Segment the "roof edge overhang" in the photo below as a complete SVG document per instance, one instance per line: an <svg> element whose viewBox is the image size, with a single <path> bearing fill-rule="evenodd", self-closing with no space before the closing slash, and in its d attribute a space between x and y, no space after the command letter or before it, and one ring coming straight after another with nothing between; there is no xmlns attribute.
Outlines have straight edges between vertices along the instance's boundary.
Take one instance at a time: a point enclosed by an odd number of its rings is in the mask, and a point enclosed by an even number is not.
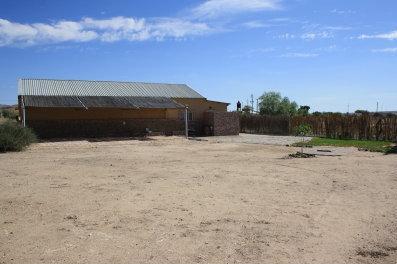
<svg viewBox="0 0 397 264"><path fill-rule="evenodd" d="M206 100L209 102L217 103L224 104L228 106L230 105L230 103L218 101L210 100Z"/></svg>
<svg viewBox="0 0 397 264"><path fill-rule="evenodd" d="M21 96L25 107L48 108L83 108L87 109L92 108L107 108L130 109L182 109L186 107L182 104L175 102L172 98L162 97L134 97L102 96L44 96L29 95L25 96Z"/></svg>

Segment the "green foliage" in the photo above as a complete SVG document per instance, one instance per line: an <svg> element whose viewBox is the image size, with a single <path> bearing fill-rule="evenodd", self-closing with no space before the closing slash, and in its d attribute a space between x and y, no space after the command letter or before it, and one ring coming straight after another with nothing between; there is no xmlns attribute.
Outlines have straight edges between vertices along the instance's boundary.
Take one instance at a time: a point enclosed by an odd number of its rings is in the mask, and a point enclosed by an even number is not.
<svg viewBox="0 0 397 264"><path fill-rule="evenodd" d="M251 107L247 105L243 107L242 110L243 115L250 115L252 112L252 107Z"/></svg>
<svg viewBox="0 0 397 264"><path fill-rule="evenodd" d="M362 140L348 140L336 139L322 138L316 137L308 142L302 142L294 144L294 146L306 146L310 147L315 146L324 146L347 147L355 147L360 149L369 151L373 152L392 153L393 149L392 143L387 141Z"/></svg>
<svg viewBox="0 0 397 264"><path fill-rule="evenodd" d="M395 146L390 146L386 148L385 153L386 154L397 154L397 145L393 145Z"/></svg>
<svg viewBox="0 0 397 264"><path fill-rule="evenodd" d="M306 106L306 105L304 106L300 106L300 107L297 112L298 115L305 116L309 115L310 106Z"/></svg>
<svg viewBox="0 0 397 264"><path fill-rule="evenodd" d="M262 95L259 99L260 101L259 106L260 110L260 114L265 115L276 115L280 114L280 108L281 98L281 94L276 92L267 92Z"/></svg>
<svg viewBox="0 0 397 264"><path fill-rule="evenodd" d="M345 115L339 112L322 112L316 111L311 114L314 116L342 116Z"/></svg>
<svg viewBox="0 0 397 264"><path fill-rule="evenodd" d="M294 128L295 135L304 137L305 136L310 136L312 134L312 130L310 125L306 124L300 124L299 126L295 127L295 130Z"/></svg>
<svg viewBox="0 0 397 264"><path fill-rule="evenodd" d="M14 111L7 109L2 109L1 112L1 116L3 116L5 118L9 119L16 120L17 116L18 116L15 111Z"/></svg>
<svg viewBox="0 0 397 264"><path fill-rule="evenodd" d="M282 98L281 94L277 92L267 92L262 95L259 99L260 101L259 105L260 109L260 114L263 115L285 115L292 116L296 115L298 106L296 102L292 101L290 101L288 97L286 97Z"/></svg>
<svg viewBox="0 0 397 264"><path fill-rule="evenodd" d="M0 152L15 151L21 151L31 144L36 141L36 137L30 128L25 128L13 121L7 121L0 125Z"/></svg>
<svg viewBox="0 0 397 264"><path fill-rule="evenodd" d="M365 115L369 114L369 112L365 110L356 110L355 113L357 114L361 114Z"/></svg>

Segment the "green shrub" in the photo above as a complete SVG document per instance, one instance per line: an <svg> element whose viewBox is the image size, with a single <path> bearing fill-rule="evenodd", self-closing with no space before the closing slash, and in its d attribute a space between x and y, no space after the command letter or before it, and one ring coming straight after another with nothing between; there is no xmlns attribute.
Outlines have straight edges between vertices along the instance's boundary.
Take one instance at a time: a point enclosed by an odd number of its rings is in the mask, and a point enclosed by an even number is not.
<svg viewBox="0 0 397 264"><path fill-rule="evenodd" d="M17 116L16 112L13 111L8 109L4 109L2 110L1 111L1 115L5 118L14 120L16 119L18 115Z"/></svg>
<svg viewBox="0 0 397 264"><path fill-rule="evenodd" d="M295 135L298 136L302 137L301 153L303 153L303 147L304 137L312 134L312 130L310 125L306 124L300 124L300 125L294 128Z"/></svg>
<svg viewBox="0 0 397 264"><path fill-rule="evenodd" d="M397 145L393 145L395 146L390 146L386 149L385 154L397 154Z"/></svg>
<svg viewBox="0 0 397 264"><path fill-rule="evenodd" d="M294 131L296 136L302 136L302 137L311 135L312 134L312 130L310 125L306 124L300 124L299 126L295 127Z"/></svg>
<svg viewBox="0 0 397 264"><path fill-rule="evenodd" d="M0 152L15 151L21 151L31 144L36 141L36 137L30 128L25 128L13 121L7 121L0 125Z"/></svg>

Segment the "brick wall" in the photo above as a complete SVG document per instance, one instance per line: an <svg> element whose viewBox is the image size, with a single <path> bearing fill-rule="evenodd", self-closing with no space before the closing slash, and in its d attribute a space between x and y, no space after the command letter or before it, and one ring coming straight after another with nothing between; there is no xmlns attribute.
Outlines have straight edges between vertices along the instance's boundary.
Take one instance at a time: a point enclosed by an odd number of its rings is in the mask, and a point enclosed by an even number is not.
<svg viewBox="0 0 397 264"><path fill-rule="evenodd" d="M239 114L234 112L225 112L211 111L207 111L204 115L204 130L206 135L211 136L219 136L238 135L240 131L240 125Z"/></svg>
<svg viewBox="0 0 397 264"><path fill-rule="evenodd" d="M157 135L179 135L184 133L184 122L179 120L155 119L136 119L116 120L111 120L31 120L26 124L35 131L39 138L85 138L108 137L125 137L140 136L144 134L146 128L148 128Z"/></svg>

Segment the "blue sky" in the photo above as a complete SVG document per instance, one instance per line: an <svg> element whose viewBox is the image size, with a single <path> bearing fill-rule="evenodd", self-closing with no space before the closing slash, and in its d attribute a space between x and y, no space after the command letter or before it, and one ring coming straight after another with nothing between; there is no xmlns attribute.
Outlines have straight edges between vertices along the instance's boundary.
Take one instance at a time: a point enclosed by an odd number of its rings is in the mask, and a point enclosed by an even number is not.
<svg viewBox="0 0 397 264"><path fill-rule="evenodd" d="M17 78L30 78L78 79L186 83L208 98L232 103L231 110L238 99L245 104L252 93L256 98L266 91L277 91L302 105L310 105L313 111L337 111L346 112L350 104L350 111L361 109L375 110L377 100L380 110L397 110L397 17L397 1L393 0L188 0L109 0L83 1L73 0L63 1L41 0L0 0L0 103L15 104L17 93Z"/></svg>

